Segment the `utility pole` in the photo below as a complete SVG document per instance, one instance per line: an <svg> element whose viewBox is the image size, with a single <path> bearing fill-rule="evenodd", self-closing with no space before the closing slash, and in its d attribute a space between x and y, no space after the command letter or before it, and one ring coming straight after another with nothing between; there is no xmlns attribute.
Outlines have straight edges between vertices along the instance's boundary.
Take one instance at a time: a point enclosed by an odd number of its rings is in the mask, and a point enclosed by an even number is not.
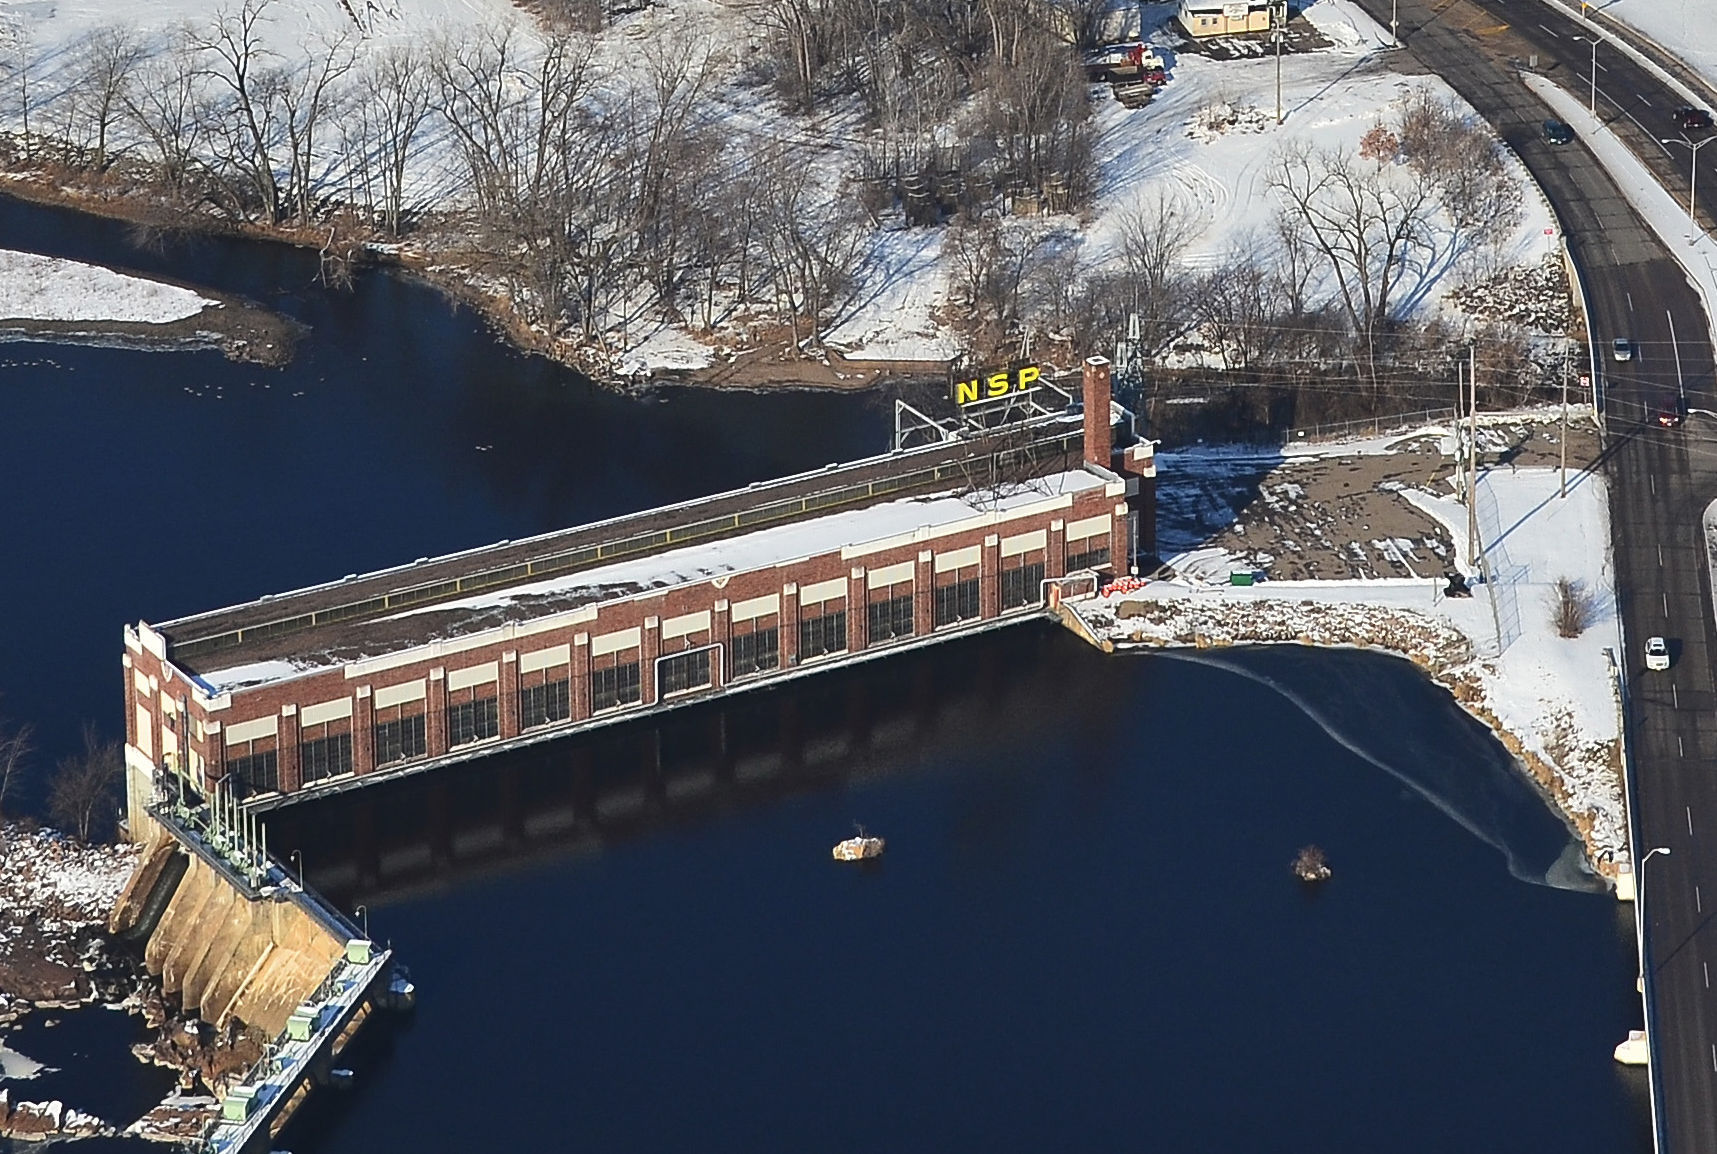
<svg viewBox="0 0 1717 1154"><path fill-rule="evenodd" d="M1286 0L1271 4L1270 12L1274 43L1276 50L1276 122L1279 127L1284 121L1282 93L1282 60L1287 19L1287 7Z"/></svg>
<svg viewBox="0 0 1717 1154"><path fill-rule="evenodd" d="M1565 362L1562 386L1562 401L1560 446L1561 498L1565 499L1567 495L1567 448L1568 426L1568 380L1570 369L1565 350Z"/></svg>
<svg viewBox="0 0 1717 1154"><path fill-rule="evenodd" d="M1470 344L1468 378L1469 428L1467 446L1468 496L1467 506L1468 516L1468 540L1469 558L1473 564L1479 563L1478 548L1478 530L1476 512L1476 386L1476 344Z"/></svg>

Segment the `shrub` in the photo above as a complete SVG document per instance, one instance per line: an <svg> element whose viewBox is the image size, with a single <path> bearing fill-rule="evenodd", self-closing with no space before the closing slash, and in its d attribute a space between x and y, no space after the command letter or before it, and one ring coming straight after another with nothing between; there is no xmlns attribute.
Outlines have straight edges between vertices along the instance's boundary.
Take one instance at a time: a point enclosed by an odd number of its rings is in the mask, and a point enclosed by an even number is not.
<svg viewBox="0 0 1717 1154"><path fill-rule="evenodd" d="M1551 595L1552 623L1560 637L1567 638L1577 638L1596 621L1597 614L1597 602L1595 596L1585 587L1584 583L1567 577L1561 577L1554 583Z"/></svg>

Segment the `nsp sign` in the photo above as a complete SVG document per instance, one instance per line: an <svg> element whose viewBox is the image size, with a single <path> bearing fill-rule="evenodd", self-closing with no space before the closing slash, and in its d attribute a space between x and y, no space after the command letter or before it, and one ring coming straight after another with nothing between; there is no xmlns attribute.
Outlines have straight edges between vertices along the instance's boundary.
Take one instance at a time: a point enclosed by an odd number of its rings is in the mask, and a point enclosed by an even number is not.
<svg viewBox="0 0 1717 1154"><path fill-rule="evenodd" d="M962 406L1034 390L1041 375L1041 368L1036 365L1026 365L1009 370L1002 370L963 380L953 382L952 395L955 405Z"/></svg>

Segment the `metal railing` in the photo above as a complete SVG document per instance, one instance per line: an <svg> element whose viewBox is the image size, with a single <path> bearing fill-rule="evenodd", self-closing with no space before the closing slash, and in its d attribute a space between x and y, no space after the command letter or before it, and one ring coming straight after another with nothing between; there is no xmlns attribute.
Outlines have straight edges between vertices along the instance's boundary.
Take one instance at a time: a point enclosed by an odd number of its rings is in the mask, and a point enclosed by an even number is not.
<svg viewBox="0 0 1717 1154"><path fill-rule="evenodd" d="M731 514L567 550L522 563L481 570L455 578L411 586L388 593L174 643L171 650L175 659L188 659L260 639L276 637L357 618L436 603L529 580L562 575L667 548L704 542L838 508L952 483L967 484L974 482L974 460L970 458L760 505ZM1036 464L1082 450L1082 429L986 455L983 468L992 481L1023 464Z"/></svg>
<svg viewBox="0 0 1717 1154"><path fill-rule="evenodd" d="M1450 406L1403 414L1379 416L1339 422L1323 423L1284 431L1279 434L1279 442L1284 445L1389 433L1407 431L1420 426L1437 422L1453 420L1458 414L1457 408Z"/></svg>

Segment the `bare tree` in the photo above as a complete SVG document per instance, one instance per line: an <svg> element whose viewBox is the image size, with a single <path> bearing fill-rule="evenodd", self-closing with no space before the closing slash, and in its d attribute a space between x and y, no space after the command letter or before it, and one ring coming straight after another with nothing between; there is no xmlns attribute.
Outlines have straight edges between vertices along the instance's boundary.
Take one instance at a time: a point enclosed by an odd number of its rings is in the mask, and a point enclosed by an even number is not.
<svg viewBox="0 0 1717 1154"><path fill-rule="evenodd" d="M31 116L36 107L35 72L36 66L35 49L27 27L20 27L0 52L0 79L4 79L4 89L0 99L0 109L21 122L21 145L23 158L27 163L33 154Z"/></svg>
<svg viewBox="0 0 1717 1154"><path fill-rule="evenodd" d="M1430 216L1437 204L1435 187L1421 172L1388 169L1345 150L1316 149L1301 141L1281 150L1270 183L1282 199L1284 212L1299 219L1312 246L1322 257L1334 280L1343 311L1361 343L1370 387L1376 393L1379 339L1389 322L1395 293L1411 259L1426 246Z"/></svg>
<svg viewBox="0 0 1717 1154"><path fill-rule="evenodd" d="M406 173L420 133L433 108L430 73L423 54L408 45L385 49L373 58L362 76L360 112L363 122L364 157L373 165L380 191L380 213L383 226L390 236L399 237L406 217Z"/></svg>
<svg viewBox="0 0 1717 1154"><path fill-rule="evenodd" d="M1179 321L1178 288L1184 276L1180 260L1204 226L1172 192L1160 190L1119 214L1119 261L1131 285L1135 311L1140 315L1142 337L1148 347L1157 345L1174 333Z"/></svg>
<svg viewBox="0 0 1717 1154"><path fill-rule="evenodd" d="M208 132L200 90L198 51L183 33L170 38L165 47L140 62L134 82L120 90L128 120L148 139L157 177L169 193L182 198L190 191L191 177Z"/></svg>
<svg viewBox="0 0 1717 1154"><path fill-rule="evenodd" d="M23 780L28 768L28 760L34 751L32 727L27 723L10 724L0 717L0 818L4 817L4 807L7 794L12 785Z"/></svg>
<svg viewBox="0 0 1717 1154"><path fill-rule="evenodd" d="M147 53L144 42L134 27L122 23L98 27L83 41L78 51L73 89L81 98L82 119L86 126L92 167L103 172L109 164L109 135L125 111L127 91Z"/></svg>
<svg viewBox="0 0 1717 1154"><path fill-rule="evenodd" d="M237 11L224 6L217 9L210 24L190 29L190 40L202 58L201 74L226 93L226 107L214 110L213 140L222 146L223 157L249 184L258 209L270 223L280 220L281 202L273 154L280 130L278 122L286 80L274 54L262 44L261 30L273 0L243 0Z"/></svg>
<svg viewBox="0 0 1717 1154"><path fill-rule="evenodd" d="M63 758L57 763L50 786L48 809L51 819L83 842L89 842L93 834L106 833L117 816L117 804L123 780L123 762L119 742L102 739L93 724L86 723L83 729L83 747L80 752Z"/></svg>
<svg viewBox="0 0 1717 1154"><path fill-rule="evenodd" d="M280 95L289 151L288 208L295 213L301 227L309 224L315 207L317 188L317 152L318 128L339 97L339 84L355 65L355 46L347 29L343 28L337 35L312 37L303 46L310 63L307 68L295 74L282 85Z"/></svg>
<svg viewBox="0 0 1717 1154"><path fill-rule="evenodd" d="M1022 302L1033 260L1046 242L1046 235L1037 230L1005 226L991 219L961 223L951 233L944 249L952 261L951 286L954 298L965 308L975 345L986 356L1000 351L1023 331Z"/></svg>

